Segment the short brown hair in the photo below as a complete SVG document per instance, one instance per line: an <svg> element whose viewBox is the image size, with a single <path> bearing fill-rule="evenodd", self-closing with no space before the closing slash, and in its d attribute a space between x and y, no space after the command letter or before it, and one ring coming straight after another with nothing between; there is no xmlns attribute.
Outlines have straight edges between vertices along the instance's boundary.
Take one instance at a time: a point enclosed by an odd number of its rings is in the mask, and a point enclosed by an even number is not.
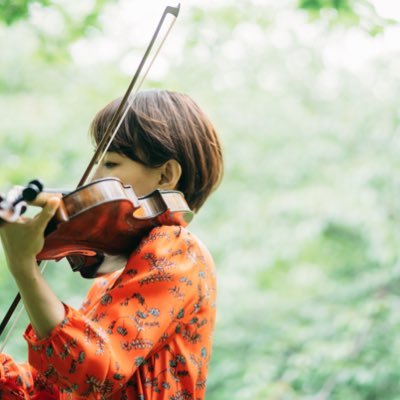
<svg viewBox="0 0 400 400"><path fill-rule="evenodd" d="M188 95L164 90L146 90L138 93L108 151L116 152L123 155L148 167L157 168L170 159L175 159L181 165L182 173L176 189L184 193L186 200L193 211L197 212L210 194L220 183L223 173L223 160L220 142L214 126L200 108ZM118 98L99 111L91 124L90 133L95 142L99 143L115 111L120 103L122 98Z"/></svg>

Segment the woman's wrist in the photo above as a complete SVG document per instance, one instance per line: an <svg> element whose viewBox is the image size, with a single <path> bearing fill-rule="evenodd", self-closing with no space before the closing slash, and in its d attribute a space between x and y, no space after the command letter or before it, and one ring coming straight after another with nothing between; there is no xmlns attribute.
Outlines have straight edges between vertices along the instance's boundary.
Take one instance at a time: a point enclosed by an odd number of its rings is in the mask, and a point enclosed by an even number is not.
<svg viewBox="0 0 400 400"><path fill-rule="evenodd" d="M36 259L35 257L22 256L20 257L13 257L8 260L8 266L11 273L15 280L23 280L27 278L31 278L37 275L39 272Z"/></svg>

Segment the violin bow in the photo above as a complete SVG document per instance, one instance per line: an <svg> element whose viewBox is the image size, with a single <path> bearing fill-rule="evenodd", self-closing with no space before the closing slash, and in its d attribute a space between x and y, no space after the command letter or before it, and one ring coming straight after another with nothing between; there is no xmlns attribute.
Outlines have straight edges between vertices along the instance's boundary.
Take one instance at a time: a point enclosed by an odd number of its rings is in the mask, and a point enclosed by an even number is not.
<svg viewBox="0 0 400 400"><path fill-rule="evenodd" d="M167 6L164 11L156 29L139 65L129 85L119 106L115 112L110 122L102 139L98 145L96 150L78 185L80 187L86 183L90 175L95 164L99 164L104 156L113 140L129 109L133 102L134 97L140 88L146 76L165 41L175 22L180 10L180 4L176 7ZM170 14L174 17L149 63L142 76L140 75L157 38L157 37L168 14Z"/></svg>
<svg viewBox="0 0 400 400"><path fill-rule="evenodd" d="M168 36L178 16L180 9L180 3L176 7L168 6L164 9L163 13L150 41L135 73L127 89L119 106L115 112L107 128L105 133L80 180L77 187L84 185L92 174L93 168L97 163L100 164L126 116L127 113L132 104L135 97ZM18 293L9 308L0 325L0 339L21 299L20 293ZM168 16L172 16L172 19L164 34L161 38L151 58L149 59L150 53ZM8 334L0 348L0 353L4 349L17 320L21 313L19 312ZM41 270L44 270L45 264Z"/></svg>

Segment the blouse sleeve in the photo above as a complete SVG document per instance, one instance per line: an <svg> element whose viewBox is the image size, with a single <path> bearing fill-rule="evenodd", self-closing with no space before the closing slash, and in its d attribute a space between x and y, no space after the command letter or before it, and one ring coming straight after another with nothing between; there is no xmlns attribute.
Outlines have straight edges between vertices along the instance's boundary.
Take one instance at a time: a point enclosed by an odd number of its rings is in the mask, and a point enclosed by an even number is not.
<svg viewBox="0 0 400 400"><path fill-rule="evenodd" d="M10 400L25 400L30 399L53 400L58 399L58 392L57 388L40 379L35 370L27 363L17 363L10 357L4 354L0 354L0 398Z"/></svg>
<svg viewBox="0 0 400 400"><path fill-rule="evenodd" d="M196 266L199 255L193 251L189 232L179 227L164 226L154 229L131 256L122 274L103 294L100 299L91 299L92 308L85 314L66 305L66 317L51 333L47 338L38 339L30 326L24 334L29 346L29 363L52 382L57 384L61 392L71 393L75 396L87 396L91 393L100 393L106 396L120 389L150 354L156 352L180 327L180 323L190 320L198 294Z"/></svg>

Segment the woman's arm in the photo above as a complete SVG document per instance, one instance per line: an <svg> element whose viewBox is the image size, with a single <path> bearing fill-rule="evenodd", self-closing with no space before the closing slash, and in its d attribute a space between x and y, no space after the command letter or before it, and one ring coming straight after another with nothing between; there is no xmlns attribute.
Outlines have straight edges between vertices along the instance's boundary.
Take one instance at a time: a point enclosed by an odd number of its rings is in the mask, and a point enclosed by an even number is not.
<svg viewBox="0 0 400 400"><path fill-rule="evenodd" d="M65 315L64 306L46 282L37 266L35 258L30 260L22 260L14 264L9 266L12 272L20 293L23 302L33 328L38 338L43 338L49 335L54 328L62 321ZM22 274L20 271L24 271Z"/></svg>
<svg viewBox="0 0 400 400"><path fill-rule="evenodd" d="M18 287L25 307L32 325L38 337L42 338L48 335L63 319L65 315L64 306L47 284L40 272L36 262L36 254L38 254L44 245L44 231L48 223L55 213L59 205L59 198L55 197L51 197L44 204L43 210L36 216L32 219L22 218L17 223L7 223L2 226L0 230L0 234L7 261L8 267L16 282Z"/></svg>

